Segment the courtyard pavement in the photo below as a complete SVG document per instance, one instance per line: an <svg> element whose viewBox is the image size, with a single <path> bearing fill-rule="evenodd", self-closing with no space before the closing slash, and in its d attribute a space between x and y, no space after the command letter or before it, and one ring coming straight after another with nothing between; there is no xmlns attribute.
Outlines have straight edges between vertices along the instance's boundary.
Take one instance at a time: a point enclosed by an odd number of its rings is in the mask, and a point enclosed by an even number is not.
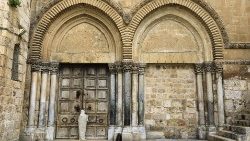
<svg viewBox="0 0 250 141"><path fill-rule="evenodd" d="M188 139L149 139L146 141L208 141L206 140L202 140ZM59 140L54 140L57 141L80 141L78 140L63 140L57 139ZM85 140L88 141L108 141L106 140Z"/></svg>

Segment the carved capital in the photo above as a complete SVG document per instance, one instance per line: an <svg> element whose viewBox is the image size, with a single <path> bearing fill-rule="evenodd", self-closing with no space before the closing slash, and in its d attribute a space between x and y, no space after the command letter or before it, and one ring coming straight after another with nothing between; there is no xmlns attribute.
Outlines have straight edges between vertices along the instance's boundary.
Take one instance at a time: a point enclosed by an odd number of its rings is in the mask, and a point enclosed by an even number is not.
<svg viewBox="0 0 250 141"><path fill-rule="evenodd" d="M53 73L57 73L59 68L59 63L55 62L51 62L50 65L50 72Z"/></svg>
<svg viewBox="0 0 250 141"><path fill-rule="evenodd" d="M135 64L132 65L132 73L134 74L138 74L139 69L139 65L135 63Z"/></svg>
<svg viewBox="0 0 250 141"><path fill-rule="evenodd" d="M131 62L123 62L122 66L123 64L123 71L126 72L130 72L132 70L132 66L133 66Z"/></svg>
<svg viewBox="0 0 250 141"><path fill-rule="evenodd" d="M31 62L31 69L32 73L34 71L41 71L41 62L39 61L35 62Z"/></svg>
<svg viewBox="0 0 250 141"><path fill-rule="evenodd" d="M220 73L224 72L223 71L223 63L221 62L216 62L215 65L215 72Z"/></svg>
<svg viewBox="0 0 250 141"><path fill-rule="evenodd" d="M139 74L142 75L145 73L146 64L139 64Z"/></svg>
<svg viewBox="0 0 250 141"><path fill-rule="evenodd" d="M116 71L118 72L122 72L123 69L122 64L121 62L115 62Z"/></svg>
<svg viewBox="0 0 250 141"><path fill-rule="evenodd" d="M204 64L200 63L196 64L195 65L195 72L196 74L200 74L203 73L204 69Z"/></svg>
<svg viewBox="0 0 250 141"><path fill-rule="evenodd" d="M50 63L48 62L41 62L41 71L45 72L49 72L50 68Z"/></svg>
<svg viewBox="0 0 250 141"><path fill-rule="evenodd" d="M213 62L206 62L204 65L204 70L207 72L213 72L214 70L214 66Z"/></svg>
<svg viewBox="0 0 250 141"><path fill-rule="evenodd" d="M108 64L110 72L113 74L114 73L116 73L117 69L116 68L116 64Z"/></svg>

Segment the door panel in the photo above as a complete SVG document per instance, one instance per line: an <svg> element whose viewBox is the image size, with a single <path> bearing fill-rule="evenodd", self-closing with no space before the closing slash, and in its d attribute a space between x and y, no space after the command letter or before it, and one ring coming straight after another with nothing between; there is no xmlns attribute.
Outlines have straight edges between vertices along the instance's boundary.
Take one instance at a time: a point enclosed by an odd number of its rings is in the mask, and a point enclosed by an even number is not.
<svg viewBox="0 0 250 141"><path fill-rule="evenodd" d="M102 66L84 66L80 67L70 66L63 66L60 70L59 86L58 107L57 125L57 129L56 138L78 138L78 118L81 109L84 109L87 115L89 116L88 121L86 134L86 138L91 139L107 139L108 115L108 101L109 87L108 70L106 66Z"/></svg>

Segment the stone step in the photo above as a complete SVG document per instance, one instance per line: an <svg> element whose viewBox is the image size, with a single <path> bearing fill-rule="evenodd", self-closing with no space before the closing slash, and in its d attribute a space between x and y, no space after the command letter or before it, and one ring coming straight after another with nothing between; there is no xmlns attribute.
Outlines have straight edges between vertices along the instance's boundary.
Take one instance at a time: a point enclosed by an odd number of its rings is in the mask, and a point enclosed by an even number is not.
<svg viewBox="0 0 250 141"><path fill-rule="evenodd" d="M239 126L229 125L225 125L224 128L224 130L230 131L234 132L238 134L246 134L250 133L250 127Z"/></svg>
<svg viewBox="0 0 250 141"><path fill-rule="evenodd" d="M239 120L250 120L250 114L247 114L243 113L245 114L240 114L236 116L236 119Z"/></svg>
<svg viewBox="0 0 250 141"><path fill-rule="evenodd" d="M219 131L218 131L217 135L228 138L233 139L235 139L235 141L238 137L237 133L231 131L225 130L221 130Z"/></svg>
<svg viewBox="0 0 250 141"><path fill-rule="evenodd" d="M214 134L210 134L208 137L208 141L237 141L234 139L232 139L224 137Z"/></svg>
<svg viewBox="0 0 250 141"><path fill-rule="evenodd" d="M246 126L250 126L250 120L235 120L234 123L236 125L248 127Z"/></svg>

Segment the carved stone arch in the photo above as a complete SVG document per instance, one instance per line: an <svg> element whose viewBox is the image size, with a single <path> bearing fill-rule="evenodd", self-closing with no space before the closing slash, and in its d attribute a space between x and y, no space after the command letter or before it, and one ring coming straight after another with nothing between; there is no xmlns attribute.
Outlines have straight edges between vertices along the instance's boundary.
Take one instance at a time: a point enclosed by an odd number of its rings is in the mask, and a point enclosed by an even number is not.
<svg viewBox="0 0 250 141"><path fill-rule="evenodd" d="M111 63L121 60L121 49L122 45L120 35L118 30L110 19L99 11L95 10L95 11L90 7L82 9L82 7L77 6L70 9L65 13L57 17L50 26L47 32L45 33L42 46L41 55L41 60L52 61L57 61L67 63Z"/></svg>
<svg viewBox="0 0 250 141"><path fill-rule="evenodd" d="M50 8L42 15L34 28L34 29L31 40L31 44L30 45L31 47L29 59L32 61L41 59L41 55L43 40L46 33L48 29L55 19L62 14L72 7L78 5L95 7L104 13L111 19L112 19L116 26L119 31L121 38L123 39L124 34L125 30L125 26L122 18L121 13L107 3L106 1L94 0L60 0L62 1L57 1L50 4L49 5Z"/></svg>
<svg viewBox="0 0 250 141"><path fill-rule="evenodd" d="M132 41L127 44L127 48L131 50L132 50L132 46L133 42L132 40L138 27L143 19L153 11L159 8L166 6L176 5L184 7L190 11L204 24L212 42L213 48L213 58L214 60L223 59L223 48L224 46L228 46L228 37L224 27L220 19L219 18L218 14L202 0L150 0L141 4L139 9L135 8L136 10L133 11L133 16L127 31L129 34L127 35L125 40ZM130 57L132 60L132 55Z"/></svg>

